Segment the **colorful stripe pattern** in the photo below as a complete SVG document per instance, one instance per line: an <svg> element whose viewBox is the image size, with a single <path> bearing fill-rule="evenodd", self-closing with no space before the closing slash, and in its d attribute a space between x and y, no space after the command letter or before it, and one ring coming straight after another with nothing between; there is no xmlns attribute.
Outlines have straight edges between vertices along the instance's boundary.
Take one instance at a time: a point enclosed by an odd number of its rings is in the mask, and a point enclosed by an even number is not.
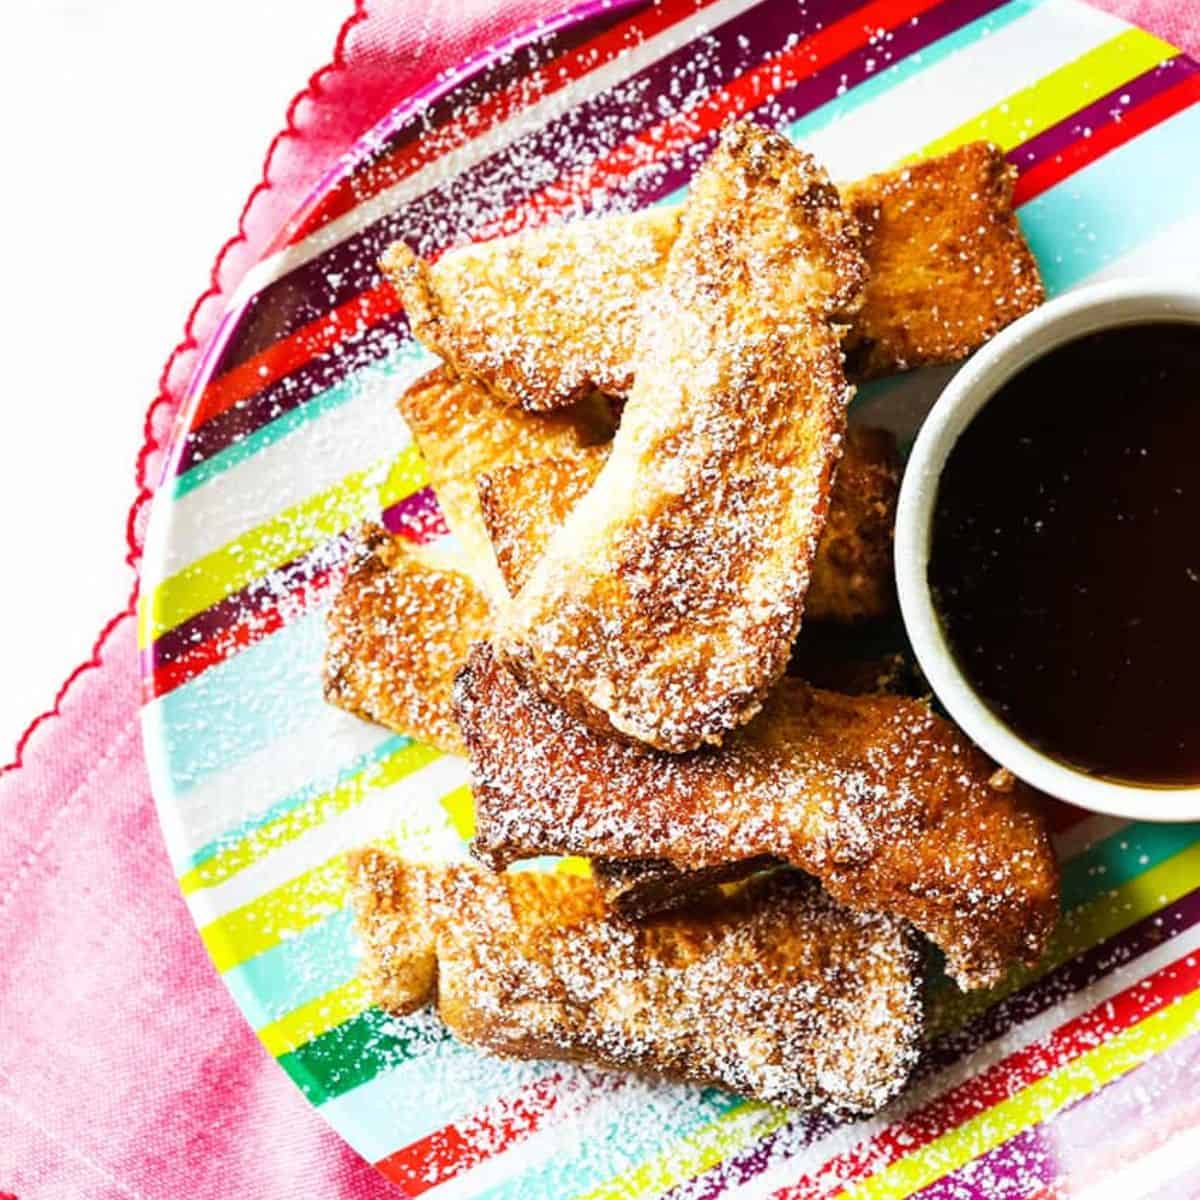
<svg viewBox="0 0 1200 1200"><path fill-rule="evenodd" d="M464 763L329 710L320 701L321 614L357 521L373 515L416 542L446 534L422 466L391 406L398 390L428 363L374 266L382 247L400 235L426 253L555 217L676 200L725 119L744 114L788 130L845 178L982 135L1000 143L1017 169L1021 217L1052 293L1165 260L1194 272L1200 264L1200 67L1157 39L1070 0L666 0L653 4L598 4L509 48L389 119L288 224L248 281L198 379L153 516L140 616L147 752L170 851L206 947L267 1048L343 1136L409 1194L502 1197L1023 1197L1082 1195L1134 1158L1183 1141L1200 1116L1187 1084L1200 1058L1200 827L1117 823L1056 808L1051 819L1065 861L1065 919L1044 962L983 998L933 986L930 1041L913 1089L883 1116L851 1127L765 1108L710 1090L667 1086L551 1064L500 1064L457 1045L427 1013L399 1021L372 1007L358 982L344 879L344 852L368 840L389 840L427 858L461 857L473 821ZM934 373L865 388L857 403L905 434L945 377ZM1180 1177L1156 1159L1156 1179ZM582 869L548 860L534 869Z"/></svg>

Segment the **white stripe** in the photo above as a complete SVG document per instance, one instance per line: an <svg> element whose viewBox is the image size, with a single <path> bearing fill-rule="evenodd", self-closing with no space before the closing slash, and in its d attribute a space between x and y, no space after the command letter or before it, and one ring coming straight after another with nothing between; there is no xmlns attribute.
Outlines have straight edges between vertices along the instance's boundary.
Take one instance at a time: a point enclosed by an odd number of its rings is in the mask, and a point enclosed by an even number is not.
<svg viewBox="0 0 1200 1200"><path fill-rule="evenodd" d="M1053 845L1060 862L1067 862L1083 853L1099 842L1128 827L1133 822L1120 818L1098 814L1081 821L1068 829L1052 837Z"/></svg>
<svg viewBox="0 0 1200 1200"><path fill-rule="evenodd" d="M1200 274L1200 205L1196 206L1196 211L1152 239L1142 244L1089 277L1087 283L1092 283L1149 274L1185 280L1194 284Z"/></svg>
<svg viewBox="0 0 1200 1200"><path fill-rule="evenodd" d="M854 179L887 166L959 126L967 116L983 112L1012 95L1016 85L1027 86L1129 28L1122 20L1070 0L1050 0L1036 9L904 81L805 140L804 146L826 165L834 179Z"/></svg>
<svg viewBox="0 0 1200 1200"><path fill-rule="evenodd" d="M1138 958L1127 967L1116 969L1087 989L1074 992L1059 1003L990 1042L971 1055L911 1089L876 1118L836 1130L830 1136L812 1144L795 1157L782 1161L739 1189L727 1194L726 1200L756 1200L789 1183L795 1183L797 1175L813 1173L831 1157L850 1151L942 1095L1019 1051L1048 1036L1061 1025L1098 1006L1164 966L1200 948L1200 925L1196 925ZM831 1190L838 1181L831 1179L823 1191Z"/></svg>
<svg viewBox="0 0 1200 1200"><path fill-rule="evenodd" d="M393 835L404 841L405 853L422 860L437 861L462 857L462 842L451 826L439 799L468 780L467 762L451 755L438 759L386 788L374 790L360 803L310 829L215 886L191 893L186 899L198 925L206 924L258 899L312 869L322 865L339 853Z"/></svg>
<svg viewBox="0 0 1200 1200"><path fill-rule="evenodd" d="M176 795L164 762L161 775L156 770L156 794L172 797L169 807L177 816L178 830L168 841L172 857L177 866L202 847L215 840L256 812L264 811L310 783L329 776L338 763L347 764L372 751L391 734L387 730L331 706L322 706L316 719L275 740L253 754L207 777L191 788ZM157 702L146 707L143 714L146 747L163 747L166 743Z"/></svg>
<svg viewBox="0 0 1200 1200"><path fill-rule="evenodd" d="M1140 1200L1174 1183L1182 1185L1186 1177L1191 1180L1195 1189L1190 1195L1200 1195L1200 1185L1194 1182L1200 1175L1200 1139L1195 1126L1181 1131L1161 1145L1138 1157L1097 1185L1077 1193L1072 1189L1075 1200ZM1153 1125L1153 1118L1147 1114L1147 1123Z"/></svg>
<svg viewBox="0 0 1200 1200"><path fill-rule="evenodd" d="M379 370L364 371L354 383L359 394L336 409L306 423L205 484L178 498L169 506L170 535L162 560L163 577L168 577L203 556L222 547L291 506L303 502L352 473L392 459L412 440L394 405L407 384L429 365L423 356L393 375Z"/></svg>
<svg viewBox="0 0 1200 1200"><path fill-rule="evenodd" d="M609 91L698 36L756 6L761 0L722 0L618 55L614 60L521 111L461 147L454 149L395 185L374 196L296 244L259 263L246 274L230 305L235 308L266 286L450 178L458 176L521 137L539 129L599 93Z"/></svg>

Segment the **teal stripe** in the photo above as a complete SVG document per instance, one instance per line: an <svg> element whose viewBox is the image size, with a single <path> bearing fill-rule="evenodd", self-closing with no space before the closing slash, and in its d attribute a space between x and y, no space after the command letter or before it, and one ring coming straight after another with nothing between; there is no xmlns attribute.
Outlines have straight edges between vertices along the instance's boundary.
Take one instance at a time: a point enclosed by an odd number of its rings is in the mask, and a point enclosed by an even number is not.
<svg viewBox="0 0 1200 1200"><path fill-rule="evenodd" d="M690 1136L743 1104L745 1100L714 1089L704 1089L688 1100L681 1097L682 1087L671 1087L656 1098L634 1105L602 1130L587 1131L583 1137L574 1140L574 1153L556 1149L546 1160L475 1196L475 1200L526 1200L531 1196L578 1196L662 1154L671 1145ZM586 1113L572 1121L575 1128L586 1123Z"/></svg>
<svg viewBox="0 0 1200 1200"><path fill-rule="evenodd" d="M379 382L388 380L432 356L411 341L407 341L403 346L369 367L354 373L290 411L176 477L173 488L173 497L178 499L250 458L304 426L341 407Z"/></svg>
<svg viewBox="0 0 1200 1200"><path fill-rule="evenodd" d="M172 791L178 798L207 777L226 769L286 734L300 729L317 718L325 707L320 685L320 667L326 638L323 610L300 616L285 627L219 663L152 703L160 706L164 756Z"/></svg>
<svg viewBox="0 0 1200 1200"><path fill-rule="evenodd" d="M1062 871L1062 905L1064 910L1073 909L1121 886L1191 846L1200 839L1200 823L1173 824L1144 822L1132 825L1103 840L1065 864Z"/></svg>
<svg viewBox="0 0 1200 1200"><path fill-rule="evenodd" d="M353 909L348 905L291 938L225 972L222 977L248 1021L257 1029L275 1021L308 1002L348 982L357 973L358 961L353 934Z"/></svg>
<svg viewBox="0 0 1200 1200"><path fill-rule="evenodd" d="M194 853L177 869L180 874L204 863L248 837L266 825L299 808L313 798L337 787L364 773L369 767L412 743L412 738L380 731L380 740L375 747L334 772L317 778L258 814L248 817Z"/></svg>
<svg viewBox="0 0 1200 1200"><path fill-rule="evenodd" d="M959 51L968 47L980 39L996 32L1041 6L1046 0L1013 0L1013 2L982 16L925 48L910 55L823 105L788 127L788 135L791 140L799 142L820 132L836 121ZM905 149L898 146L896 157L901 157Z"/></svg>
<svg viewBox="0 0 1200 1200"><path fill-rule="evenodd" d="M1200 200L1200 105L1194 105L1092 163L1020 208L1020 222L1038 260L1049 295L1056 295L1077 284L1196 210Z"/></svg>

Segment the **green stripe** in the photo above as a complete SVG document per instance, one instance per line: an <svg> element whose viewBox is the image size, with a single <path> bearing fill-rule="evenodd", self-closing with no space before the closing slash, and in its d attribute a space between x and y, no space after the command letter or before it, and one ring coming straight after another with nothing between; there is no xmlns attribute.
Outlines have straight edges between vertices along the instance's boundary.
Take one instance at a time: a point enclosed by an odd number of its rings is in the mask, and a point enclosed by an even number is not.
<svg viewBox="0 0 1200 1200"><path fill-rule="evenodd" d="M409 1024L377 1008L371 1008L301 1047L278 1058L279 1063L312 1103L320 1104L370 1081L382 1072L429 1053L438 1045L453 1040L448 1030L439 1025L432 1035L429 1026Z"/></svg>

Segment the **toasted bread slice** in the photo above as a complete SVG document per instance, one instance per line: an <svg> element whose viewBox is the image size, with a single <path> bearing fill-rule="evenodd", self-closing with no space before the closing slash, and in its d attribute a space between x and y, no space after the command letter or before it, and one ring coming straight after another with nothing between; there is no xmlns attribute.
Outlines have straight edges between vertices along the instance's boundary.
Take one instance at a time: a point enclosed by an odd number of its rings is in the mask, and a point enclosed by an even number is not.
<svg viewBox="0 0 1200 1200"><path fill-rule="evenodd" d="M894 696L838 696L789 677L777 686L764 713L716 747L677 757L603 736L547 702L508 673L487 644L477 644L455 687L456 712L470 752L476 808L475 855L494 868L541 854L573 854L616 860L660 860L689 871L765 856L778 858L818 876L835 899L857 910L886 912L909 919L945 951L950 972L964 988L991 985L1013 961L1031 962L1041 952L1058 914L1058 870L1041 817L1024 787L1001 775L964 737L921 702Z"/></svg>
<svg viewBox="0 0 1200 1200"><path fill-rule="evenodd" d="M660 283L667 255L679 231L680 209L674 206L555 226L452 250L430 267L399 241L387 250L381 265L402 299L414 335L464 376L478 379L506 401L531 410L546 410L574 404L594 390L625 396L631 387L642 298Z"/></svg>
<svg viewBox="0 0 1200 1200"><path fill-rule="evenodd" d="M378 526L368 526L328 616L328 637L324 665L324 694L327 702L450 753L466 753L452 707L452 683L473 642L486 637L490 628L488 603L468 575L441 562L423 561L420 553Z"/></svg>
<svg viewBox="0 0 1200 1200"><path fill-rule="evenodd" d="M805 620L849 624L882 619L895 609L892 552L895 506L899 490L900 464L894 436L884 430L852 427L848 429L844 452L830 494L828 518L817 548L805 609ZM552 534L595 480L608 454L607 445L589 448L567 458L504 466L480 476L478 483L480 504L499 567L510 594L519 590Z"/></svg>
<svg viewBox="0 0 1200 1200"><path fill-rule="evenodd" d="M428 266L400 242L390 249L382 265L403 300L416 336L466 374L478 379L510 403L539 410L569 404L593 387L616 396L628 395L633 383L635 346L644 296L660 283L681 216L680 208L655 208L636 214L601 217L452 250ZM1014 171L996 145L978 142L844 186L843 192L864 227L863 249L870 269L864 306L849 325L850 376L857 379L959 360L1044 298L1037 267L1011 209Z"/></svg>
<svg viewBox="0 0 1200 1200"><path fill-rule="evenodd" d="M858 221L871 274L863 307L847 338L847 370L857 378L875 377L922 366L959 361L1045 298L1036 261L1014 216L1012 201L1016 171L993 144L975 141L939 156L876 175L842 188L843 199Z"/></svg>
<svg viewBox="0 0 1200 1200"><path fill-rule="evenodd" d="M815 162L780 136L751 125L732 126L696 179L638 350L638 374L610 453L595 482L552 536L516 597L498 609L496 647L510 666L560 705L603 728L666 750L682 752L719 739L752 716L784 667L799 625L843 437L849 389L842 374L840 341L831 318L854 303L864 270L833 187Z"/></svg>
<svg viewBox="0 0 1200 1200"><path fill-rule="evenodd" d="M352 888L365 952L364 971L378 1004L401 1015L433 1002L446 1025L463 1041L507 1056L572 1060L714 1085L763 1101L840 1113L873 1113L900 1090L916 1061L922 1020L919 952L902 921L852 913L830 901L812 882L792 872L750 882L737 894L637 926L607 912L593 880L573 875L526 872L496 876L468 863L424 868L370 848L351 857Z"/></svg>
<svg viewBox="0 0 1200 1200"><path fill-rule="evenodd" d="M490 596L504 593L480 510L475 481L479 474L502 466L540 460L550 456L568 458L583 448L611 437L616 422L604 397L590 395L572 408L548 414L524 413L504 404L473 383L458 378L443 365L422 376L403 393L397 405L422 454L440 506L450 528L459 541L478 583Z"/></svg>

